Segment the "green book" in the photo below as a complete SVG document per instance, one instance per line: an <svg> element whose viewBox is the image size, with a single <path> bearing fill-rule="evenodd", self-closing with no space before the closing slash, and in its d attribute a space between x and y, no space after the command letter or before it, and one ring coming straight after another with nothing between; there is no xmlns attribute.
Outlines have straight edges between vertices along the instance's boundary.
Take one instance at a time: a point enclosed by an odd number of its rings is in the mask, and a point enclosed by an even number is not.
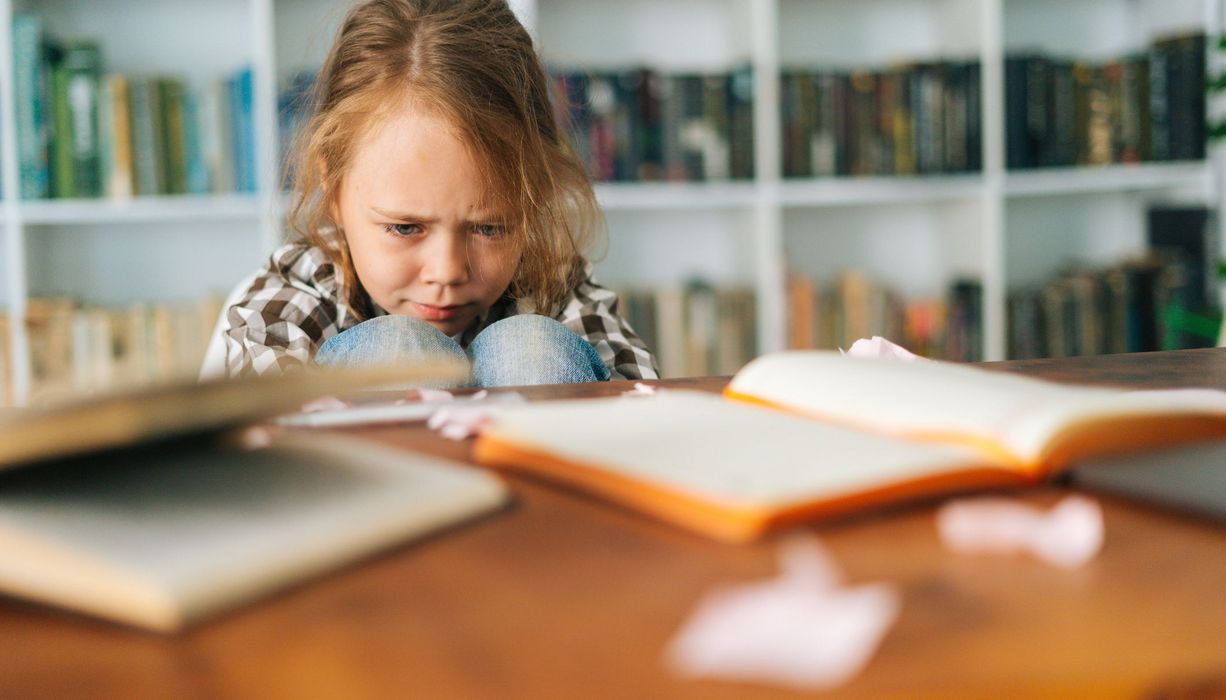
<svg viewBox="0 0 1226 700"><path fill-rule="evenodd" d="M156 195L164 192L163 181L161 110L154 107L160 103L160 90L155 79L133 77L129 82L130 117L132 132L132 146L135 175L136 193L141 196Z"/></svg>
<svg viewBox="0 0 1226 700"><path fill-rule="evenodd" d="M102 65L101 50L95 41L75 41L66 46L64 58L66 100L70 125L69 149L72 165L73 197L99 197L102 193L100 170L100 139L98 106Z"/></svg>
<svg viewBox="0 0 1226 700"><path fill-rule="evenodd" d="M75 179L72 143L72 119L69 101L69 75L62 51L52 47L48 52L53 128L50 146L52 183L52 196L56 198L71 198L75 196Z"/></svg>
<svg viewBox="0 0 1226 700"><path fill-rule="evenodd" d="M162 135L163 151L162 150L165 192L169 194L182 194L187 192L187 161L185 139L185 88L182 81L172 78L167 78L159 81L161 88Z"/></svg>
<svg viewBox="0 0 1226 700"><path fill-rule="evenodd" d="M41 199L50 195L50 166L48 158L49 123L44 83L43 58L44 29L41 19L35 13L14 13L12 20L12 47L13 55L15 119L20 177L20 190L22 199Z"/></svg>

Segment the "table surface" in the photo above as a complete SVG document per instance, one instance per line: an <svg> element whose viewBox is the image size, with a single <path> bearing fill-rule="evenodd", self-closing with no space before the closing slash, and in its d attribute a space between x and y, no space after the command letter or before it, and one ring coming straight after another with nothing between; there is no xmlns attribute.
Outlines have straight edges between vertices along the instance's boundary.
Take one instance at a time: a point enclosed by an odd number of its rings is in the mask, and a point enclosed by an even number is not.
<svg viewBox="0 0 1226 700"><path fill-rule="evenodd" d="M701 596L715 586L773 576L777 537L749 545L717 544L575 492L528 478L509 476L515 503L501 512L394 550L209 621L177 636L161 637L10 599L0 599L0 697L339 697L723 698L796 696L777 687L676 679L661 662L662 649ZM1218 696L1226 693L1226 526L1106 496L1096 496L1104 507L1107 540L1099 557L1080 569L1061 570L1024 557L963 556L944 549L937 538L932 501L807 526L831 551L850 583L891 582L901 592L902 612L865 670L836 693L842 696ZM1076 382L1158 387L1226 385L1226 349L984 364L989 368ZM387 442L466 461L471 443L442 441L419 424L347 430ZM630 382L527 388L529 398L611 395L629 389ZM1049 505L1067 492L1055 485L1015 492L1024 501ZM698 378L659 383L716 391L727 378Z"/></svg>

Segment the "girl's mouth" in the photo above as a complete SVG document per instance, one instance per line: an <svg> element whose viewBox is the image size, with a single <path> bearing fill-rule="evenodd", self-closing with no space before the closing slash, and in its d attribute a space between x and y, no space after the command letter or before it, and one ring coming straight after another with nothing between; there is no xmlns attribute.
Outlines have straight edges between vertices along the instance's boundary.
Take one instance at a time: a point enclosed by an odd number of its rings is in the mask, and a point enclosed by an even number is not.
<svg viewBox="0 0 1226 700"><path fill-rule="evenodd" d="M411 302L414 309L422 320L431 321L443 321L450 320L458 316L466 305L436 306L415 302Z"/></svg>

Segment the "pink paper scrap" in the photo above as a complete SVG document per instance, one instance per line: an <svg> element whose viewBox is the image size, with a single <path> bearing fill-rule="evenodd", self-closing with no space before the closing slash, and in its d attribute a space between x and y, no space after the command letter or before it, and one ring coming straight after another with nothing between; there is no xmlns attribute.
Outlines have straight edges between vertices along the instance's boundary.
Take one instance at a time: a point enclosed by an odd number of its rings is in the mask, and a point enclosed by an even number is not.
<svg viewBox="0 0 1226 700"><path fill-rule="evenodd" d="M657 387L640 382L636 382L631 390L626 391L621 393L624 396L636 397L641 396L651 396L657 394Z"/></svg>
<svg viewBox="0 0 1226 700"><path fill-rule="evenodd" d="M442 437L453 440L462 440L478 433L488 424L490 417L491 405L503 403L517 403L525 400L521 394L514 392L491 394L483 390L474 394L469 400L460 400L440 407L428 418L427 425L430 429L437 430Z"/></svg>
<svg viewBox="0 0 1226 700"><path fill-rule="evenodd" d="M848 356L870 358L903 360L907 361L924 360L928 359L917 355L894 343L880 336L874 336L870 339L861 338L855 341L849 349L843 353Z"/></svg>
<svg viewBox="0 0 1226 700"><path fill-rule="evenodd" d="M425 403L437 403L455 400L455 395L448 391L438 389L424 388L415 388L408 391L407 398L411 400L416 399Z"/></svg>
<svg viewBox="0 0 1226 700"><path fill-rule="evenodd" d="M938 531L944 544L955 551L977 553L1008 553L1025 552L1055 566L1070 568L1085 564L1100 551L1104 537L1103 513L1097 502L1084 496L1069 495L1048 511L1014 500L990 497L953 501L941 507L937 514Z"/></svg>
<svg viewBox="0 0 1226 700"><path fill-rule="evenodd" d="M812 539L785 541L779 552L781 572L777 578L761 582L720 587L704 597L665 649L665 663L682 677L777 684L803 690L818 690L836 687L856 676L867 664L900 610L899 596L892 586L882 583L842 587L838 571L823 547Z"/></svg>
<svg viewBox="0 0 1226 700"><path fill-rule="evenodd" d="M332 396L324 396L304 404L300 409L300 413L311 413L332 410L340 410L349 408L351 404Z"/></svg>

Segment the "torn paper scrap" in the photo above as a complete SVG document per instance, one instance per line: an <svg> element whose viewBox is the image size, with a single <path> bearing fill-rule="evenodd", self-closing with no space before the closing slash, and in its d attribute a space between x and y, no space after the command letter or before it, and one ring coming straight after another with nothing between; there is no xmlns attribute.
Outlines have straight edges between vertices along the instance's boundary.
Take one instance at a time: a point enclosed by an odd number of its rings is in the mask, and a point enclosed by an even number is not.
<svg viewBox="0 0 1226 700"><path fill-rule="evenodd" d="M1097 502L1084 496L1070 495L1046 512L1023 502L1001 498L979 498L954 501L941 507L936 516L941 540L952 549L965 552L1007 553L1027 552L1053 565L1069 568L1082 565L1094 557L1101 548L1104 536L1103 515Z"/></svg>
<svg viewBox="0 0 1226 700"><path fill-rule="evenodd" d="M349 408L351 404L332 396L324 396L306 403L300 408L300 412L305 413L310 413L334 410L341 410Z"/></svg>
<svg viewBox="0 0 1226 700"><path fill-rule="evenodd" d="M479 399L476 394L471 401L459 401L441 406L428 418L427 427L437 430L442 437L453 440L461 440L477 434L488 424L492 405L526 401L517 391L493 394L483 393Z"/></svg>
<svg viewBox="0 0 1226 700"><path fill-rule="evenodd" d="M411 400L414 399L427 403L440 403L455 400L455 395L448 391L439 389L425 388L415 388L408 391L406 396Z"/></svg>
<svg viewBox="0 0 1226 700"><path fill-rule="evenodd" d="M899 612L899 596L892 586L883 583L844 587L823 548L811 540L781 548L781 574L773 580L720 588L706 595L666 648L666 663L682 676L784 685L803 690L831 689L848 681L865 667Z"/></svg>
<svg viewBox="0 0 1226 700"><path fill-rule="evenodd" d="M636 382L632 389L621 393L624 396L636 397L641 396L651 396L657 393L656 387L640 382Z"/></svg>
<svg viewBox="0 0 1226 700"><path fill-rule="evenodd" d="M908 361L923 360L928 359L917 355L894 343L880 336L874 336L870 339L861 338L855 341L850 348L844 354L848 356L857 357L904 360Z"/></svg>

